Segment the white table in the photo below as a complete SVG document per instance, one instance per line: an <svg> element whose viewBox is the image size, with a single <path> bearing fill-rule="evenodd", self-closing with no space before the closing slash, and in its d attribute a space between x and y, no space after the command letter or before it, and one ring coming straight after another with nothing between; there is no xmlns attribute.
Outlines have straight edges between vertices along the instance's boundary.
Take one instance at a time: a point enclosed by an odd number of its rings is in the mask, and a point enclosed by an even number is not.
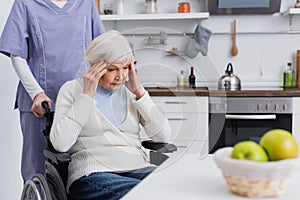
<svg viewBox="0 0 300 200"><path fill-rule="evenodd" d="M249 199L251 198L242 197L231 193L219 169L214 162L211 154L205 158L200 158L200 156L196 154L185 154L175 158L168 160L154 172L147 177L138 185L122 198L122 200L159 200L163 199L170 200L199 200L203 199L212 200L222 200ZM264 198L268 200L279 200L283 199L288 200L300 200L300 173L298 170L288 183L288 187L284 195L278 198Z"/></svg>

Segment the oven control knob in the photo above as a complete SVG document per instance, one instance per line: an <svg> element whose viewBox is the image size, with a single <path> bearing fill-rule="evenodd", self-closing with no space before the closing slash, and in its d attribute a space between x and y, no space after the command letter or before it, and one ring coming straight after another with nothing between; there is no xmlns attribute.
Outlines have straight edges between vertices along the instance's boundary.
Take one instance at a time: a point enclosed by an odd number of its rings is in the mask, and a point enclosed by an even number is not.
<svg viewBox="0 0 300 200"><path fill-rule="evenodd" d="M275 103L274 108L275 111L278 110L279 107L277 103L276 105Z"/></svg>
<svg viewBox="0 0 300 200"><path fill-rule="evenodd" d="M266 110L269 110L270 106L270 104L266 104L265 106Z"/></svg>
<svg viewBox="0 0 300 200"><path fill-rule="evenodd" d="M283 104L282 107L282 108L284 111L287 110L287 104Z"/></svg>
<svg viewBox="0 0 300 200"><path fill-rule="evenodd" d="M257 106L257 111L260 111L261 109L261 104L257 104L256 108Z"/></svg>

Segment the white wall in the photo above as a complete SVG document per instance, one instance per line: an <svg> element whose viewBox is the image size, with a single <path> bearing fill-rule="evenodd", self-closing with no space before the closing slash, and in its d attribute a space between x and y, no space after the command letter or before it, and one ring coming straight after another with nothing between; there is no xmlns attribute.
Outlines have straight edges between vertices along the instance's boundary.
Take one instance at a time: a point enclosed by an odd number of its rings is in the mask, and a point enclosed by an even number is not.
<svg viewBox="0 0 300 200"><path fill-rule="evenodd" d="M201 20L184 20L142 21L133 21L105 22L106 29L116 29L128 34L132 33L128 38L137 50L136 54L138 74L141 80L145 84L161 84L171 86L175 86L177 73L184 69L188 72L189 68L193 63L196 67L197 86L204 86L217 87L217 82L220 76L223 75L226 67L229 62L233 62L234 73L239 76L242 82L242 87L248 87L257 85L272 86L280 86L281 82L282 69L290 60L296 66L295 50L300 49L300 15L289 16L276 13L272 15L231 15L211 16L207 19ZM209 41L208 56L205 57L200 54L194 59L183 57L174 57L166 56L166 52L176 46L179 50L184 51L186 46L187 36L175 36L171 33L193 33L198 22L213 32ZM167 45L158 45L154 46L144 45L144 40L148 37L147 34L143 36L133 33L143 33L157 34L161 30L171 34L168 34ZM177 0L159 0L159 11L164 12L176 12ZM231 56L233 20L237 19L237 44L239 52L237 56ZM206 10L204 0L191 0L192 11L201 11ZM133 0L126 6L131 6L136 7L138 13L142 13L144 8L142 3L137 0ZM284 7L293 5L294 0L283 0ZM129 13L133 13L132 9L127 9ZM164 7L168 4L168 10Z"/></svg>
<svg viewBox="0 0 300 200"><path fill-rule="evenodd" d="M137 49L136 54L138 74L142 82L148 85L164 84L165 85L175 86L175 75L182 69L188 70L191 64L197 66L196 74L198 86L205 85L215 86L218 79L223 73L228 62L232 62L234 66L234 72L242 79L242 86L257 84L262 85L279 85L282 68L286 62L291 61L295 64L295 51L300 48L300 34L257 34L260 32L276 32L281 31L296 30L300 31L300 15L292 17L292 22L288 16L283 16L279 14L271 15L212 16L208 19L202 21L201 24L214 32L209 42L209 52L207 57L203 57L200 53L196 59L187 59L183 57L176 57L166 56L167 51L175 46L184 51L187 37L169 35L167 45L151 47L143 45L146 37L134 36L129 37L133 44ZM17 82L17 78L14 72L9 59L0 54L0 64L1 70L0 77L1 96L0 145L1 164L0 171L0 199L7 200L18 199L22 187L22 183L20 175L20 161L22 141L18 118L18 112L13 110L13 106ZM158 33L160 29L164 29L164 31L174 33L193 33L196 26L199 21L195 20L167 20L162 22L157 21L147 22L120 22L116 23L104 22L108 29L116 28L122 31L126 31L134 29L138 27L143 28L132 32ZM254 32L256 34L238 34L237 41L239 52L236 57L232 57L230 53L232 41L232 37L230 33L232 30L232 21L237 18L237 32ZM1 33L13 0L1 1L0 12L0 33ZM177 2L180 0L159 0L159 8L160 12L176 12ZM145 1L137 0L125 0L127 6L138 2L137 9L139 13L143 12ZM202 10L201 3L204 0L191 0L196 11ZM131 13L136 11L128 8L127 10ZM158 29L152 27L161 27Z"/></svg>
<svg viewBox="0 0 300 200"><path fill-rule="evenodd" d="M1 70L0 77L0 89L1 93L0 108L1 117L0 122L0 157L1 161L0 170L0 199L7 200L19 199L22 188L22 181L20 173L20 161L22 141L21 133L19 124L18 111L13 109L14 103L15 93L18 80L13 69L9 58L0 54L0 66ZM12 5L13 0L6 0L1 2L0 11L0 34L2 31Z"/></svg>

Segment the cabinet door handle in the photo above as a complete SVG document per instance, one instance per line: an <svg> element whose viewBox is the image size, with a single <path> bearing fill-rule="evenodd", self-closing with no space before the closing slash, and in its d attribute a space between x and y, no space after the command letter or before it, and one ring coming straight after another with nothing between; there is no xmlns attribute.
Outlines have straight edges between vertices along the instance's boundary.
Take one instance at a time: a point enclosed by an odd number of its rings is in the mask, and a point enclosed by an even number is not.
<svg viewBox="0 0 300 200"><path fill-rule="evenodd" d="M165 104L187 104L187 102L181 102L175 101L177 102L173 101L166 101Z"/></svg>
<svg viewBox="0 0 300 200"><path fill-rule="evenodd" d="M188 119L186 118L168 118L169 121L186 121Z"/></svg>

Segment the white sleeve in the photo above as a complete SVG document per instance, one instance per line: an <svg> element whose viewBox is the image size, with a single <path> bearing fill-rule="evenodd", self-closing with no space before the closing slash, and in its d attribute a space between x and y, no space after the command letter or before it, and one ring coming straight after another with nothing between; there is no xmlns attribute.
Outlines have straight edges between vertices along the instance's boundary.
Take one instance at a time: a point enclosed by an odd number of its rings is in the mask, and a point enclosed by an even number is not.
<svg viewBox="0 0 300 200"><path fill-rule="evenodd" d="M39 93L44 92L43 90L38 83L31 72L26 60L18 56L11 55L12 64L17 74L25 89L31 98L33 100L35 96Z"/></svg>
<svg viewBox="0 0 300 200"><path fill-rule="evenodd" d="M137 101L133 100L133 103L140 114L142 118L141 121L146 133L149 137L151 139L156 142L169 142L171 137L171 128L169 122L167 118L153 102L151 98L148 93L149 92L145 92L144 96L142 97L138 100Z"/></svg>
<svg viewBox="0 0 300 200"><path fill-rule="evenodd" d="M57 151L61 152L65 152L69 150L74 144L77 140L78 136L85 125L89 119L91 114L96 107L96 101L92 98L84 94L81 94L75 97L74 94L74 85L72 82L68 82L62 86L58 94L56 105L55 115L51 129L50 136L50 140L53 146Z"/></svg>

